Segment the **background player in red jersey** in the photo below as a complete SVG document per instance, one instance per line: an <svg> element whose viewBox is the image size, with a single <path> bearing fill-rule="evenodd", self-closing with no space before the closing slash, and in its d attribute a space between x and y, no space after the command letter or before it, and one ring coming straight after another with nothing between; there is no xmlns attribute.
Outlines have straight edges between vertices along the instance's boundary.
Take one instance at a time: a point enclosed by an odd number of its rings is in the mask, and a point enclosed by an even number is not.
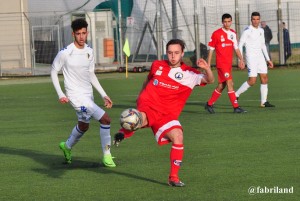
<svg viewBox="0 0 300 201"><path fill-rule="evenodd" d="M154 61L152 64L151 69L144 83L141 91L137 100L137 108L140 112L142 117L142 127L151 127L155 137L159 145L163 145L171 142L172 144L170 155L170 159L171 165L168 184L171 186L175 186L179 187L184 186L184 183L179 180L178 173L182 162L184 149L183 140L183 130L178 118L184 106L194 87L198 85L204 85L208 83L213 83L214 77L209 65L202 59L197 60L197 65L201 68L206 71L205 75L182 62L182 58L184 55L185 44L182 40L174 39L167 42L166 49L168 60ZM115 136L115 142L117 144L125 138L132 136L134 132L121 129L119 131Z"/></svg>
<svg viewBox="0 0 300 201"><path fill-rule="evenodd" d="M206 102L205 109L211 114L215 113L213 108L213 104L217 101L225 87L227 86L228 94L230 100L234 109L234 113L242 113L247 112L241 108L238 103L235 93L233 85L232 74L232 63L233 49L234 49L239 59L239 63L238 66L242 69L246 68L245 67L242 56L238 48L237 38L236 34L234 30L230 29L232 22L232 16L226 13L222 15L222 21L223 27L214 31L208 44L209 47L208 64L210 66L213 53L214 50L216 50L216 65L218 73L218 84L207 103Z"/></svg>

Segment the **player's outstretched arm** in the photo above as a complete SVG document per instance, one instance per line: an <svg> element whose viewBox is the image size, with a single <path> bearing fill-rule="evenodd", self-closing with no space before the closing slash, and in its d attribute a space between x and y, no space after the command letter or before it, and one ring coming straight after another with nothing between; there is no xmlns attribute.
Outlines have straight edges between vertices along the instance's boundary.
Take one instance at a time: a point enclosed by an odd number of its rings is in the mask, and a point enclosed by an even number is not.
<svg viewBox="0 0 300 201"><path fill-rule="evenodd" d="M55 89L57 93L59 98L59 102L63 104L69 102L69 100L63 92L59 83L58 75L58 71L53 68L52 67L51 74L51 79Z"/></svg>
<svg viewBox="0 0 300 201"><path fill-rule="evenodd" d="M92 86L96 89L103 99L107 96L106 92L105 92L97 78L95 73L94 72L90 72L90 78Z"/></svg>
<svg viewBox="0 0 300 201"><path fill-rule="evenodd" d="M204 59L198 59L197 62L197 66L198 66L202 69L206 71L206 76L202 79L202 83L205 83L210 84L214 82L214 76L212 72L211 68L208 64Z"/></svg>
<svg viewBox="0 0 300 201"><path fill-rule="evenodd" d="M104 102L104 106L107 108L111 108L113 104L112 100L110 98L106 93L102 87L96 76L94 72L90 72L91 83L101 96L103 98Z"/></svg>

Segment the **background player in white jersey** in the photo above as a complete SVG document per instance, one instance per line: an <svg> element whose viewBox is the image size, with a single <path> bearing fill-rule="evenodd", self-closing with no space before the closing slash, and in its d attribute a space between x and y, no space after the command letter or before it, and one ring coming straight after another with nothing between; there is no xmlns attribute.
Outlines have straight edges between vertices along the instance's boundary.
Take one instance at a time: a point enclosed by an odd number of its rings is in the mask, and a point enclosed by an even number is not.
<svg viewBox="0 0 300 201"><path fill-rule="evenodd" d="M178 39L174 39L167 42L166 51L168 60L157 60L153 62L149 73L144 83L141 91L137 100L137 108L140 112L142 116L142 127L151 127L158 144L161 145L172 143L170 154L170 171L168 185L179 187L184 186L184 183L179 180L178 173L182 162L184 149L183 142L183 130L178 118L184 106L194 87L198 85L204 85L207 83L211 83L214 81L214 77L210 67L203 59L197 60L197 65L207 72L203 74L195 69L183 63L182 58L184 55L184 51L185 45L183 41ZM128 131L121 128L115 136L115 142L119 143L120 141L133 135L133 131Z"/></svg>
<svg viewBox="0 0 300 201"><path fill-rule="evenodd" d="M88 33L87 31L88 23L83 19L77 19L72 22L71 26L73 31L74 42L69 45L58 53L52 64L51 76L53 84L58 95L60 103L64 104L70 102L76 112L78 118L78 122L71 132L69 137L66 142L62 142L58 145L63 152L65 157L66 163L71 163L72 160L71 155L71 149L80 139L89 127L90 119L93 118L100 122L100 135L103 154L102 163L107 167L114 167L116 166L112 158L110 151L111 144L110 127L110 118L106 112L94 103L93 92L93 86L102 97L106 108L111 108L113 103L100 84L94 72L95 65L93 51L86 43ZM58 78L58 72L62 70L64 77L64 83L66 94L61 89Z"/></svg>
<svg viewBox="0 0 300 201"><path fill-rule="evenodd" d="M270 68L273 68L273 64L269 57L265 43L264 33L263 29L259 27L260 21L260 13L254 11L251 15L251 25L246 28L242 34L240 39L239 48L242 53L244 45L246 49L246 60L248 71L248 80L242 84L240 88L236 92L236 96L237 98L243 93L250 87L256 83L257 75L258 73L260 76L261 84L260 88L261 98L261 107L275 107L267 101L268 89L268 78L267 74L268 72L268 68L266 62L266 60Z"/></svg>

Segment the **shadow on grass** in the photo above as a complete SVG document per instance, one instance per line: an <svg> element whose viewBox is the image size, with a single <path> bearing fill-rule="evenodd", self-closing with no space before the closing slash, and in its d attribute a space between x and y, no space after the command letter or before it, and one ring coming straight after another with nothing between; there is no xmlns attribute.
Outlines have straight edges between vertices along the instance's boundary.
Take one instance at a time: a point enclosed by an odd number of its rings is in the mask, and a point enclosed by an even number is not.
<svg viewBox="0 0 300 201"><path fill-rule="evenodd" d="M72 161L72 164L68 164L62 163L62 156L54 155L32 150L23 149L19 149L7 147L0 147L0 154L13 155L21 156L29 158L45 166L47 168L41 168L31 169L34 171L48 176L54 178L58 178L63 175L65 171L69 170L80 169L84 169L98 173L107 174L115 174L126 177L141 180L158 184L165 186L167 184L158 181L141 176L129 173L124 172L120 172L118 168L109 168L105 167L100 164L95 162L87 161L77 158L76 161Z"/></svg>

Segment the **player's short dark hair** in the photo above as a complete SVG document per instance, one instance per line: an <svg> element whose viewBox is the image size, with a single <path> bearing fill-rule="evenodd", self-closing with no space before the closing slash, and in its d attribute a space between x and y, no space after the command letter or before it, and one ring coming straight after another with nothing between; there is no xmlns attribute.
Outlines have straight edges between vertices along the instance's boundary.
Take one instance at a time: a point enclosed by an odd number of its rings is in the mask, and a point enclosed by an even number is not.
<svg viewBox="0 0 300 201"><path fill-rule="evenodd" d="M252 12L251 17L252 18L254 16L259 16L260 18L260 13L258 12Z"/></svg>
<svg viewBox="0 0 300 201"><path fill-rule="evenodd" d="M226 13L222 15L222 23L224 20L225 19L229 18L232 19L232 16L230 14Z"/></svg>
<svg viewBox="0 0 300 201"><path fill-rule="evenodd" d="M88 24L85 19L81 18L77 18L79 19L74 19L76 20L72 21L71 27L73 31L74 32L83 28L87 28L88 26Z"/></svg>
<svg viewBox="0 0 300 201"><path fill-rule="evenodd" d="M171 45L177 44L181 46L182 51L184 51L185 47L185 42L183 40L179 39L172 39L167 43L166 48L167 51L169 49L167 48Z"/></svg>

